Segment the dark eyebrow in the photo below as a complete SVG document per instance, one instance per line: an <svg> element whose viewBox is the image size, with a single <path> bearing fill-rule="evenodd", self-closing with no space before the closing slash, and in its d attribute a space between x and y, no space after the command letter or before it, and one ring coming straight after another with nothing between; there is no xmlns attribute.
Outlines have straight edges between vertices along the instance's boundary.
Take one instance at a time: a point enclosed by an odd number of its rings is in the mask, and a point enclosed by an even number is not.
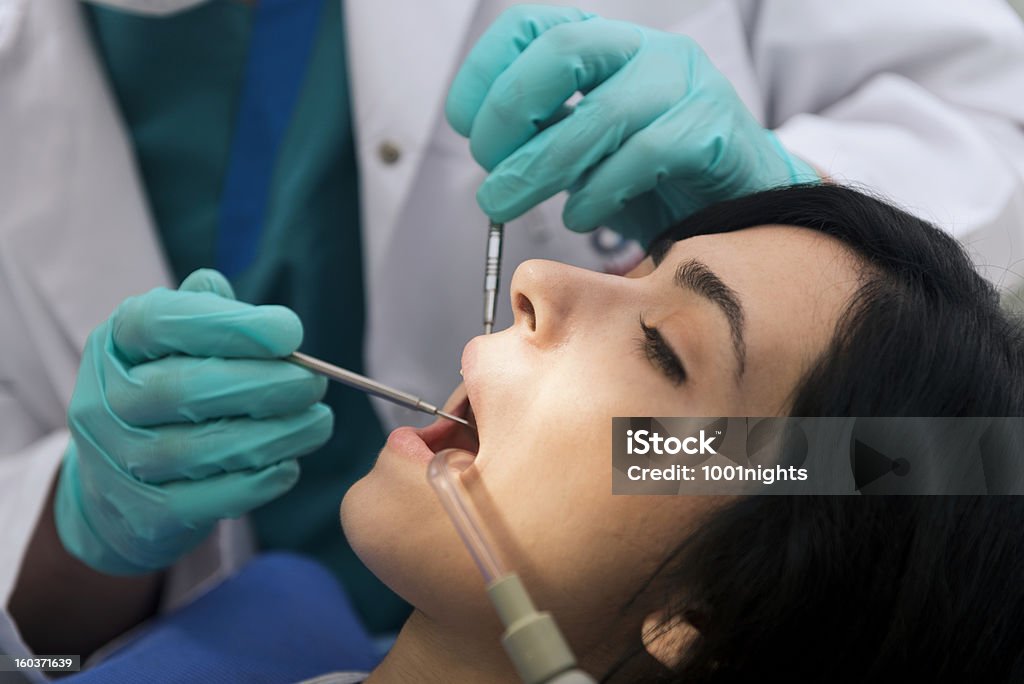
<svg viewBox="0 0 1024 684"><path fill-rule="evenodd" d="M743 334L745 318L744 311L735 292L729 287L704 263L696 259L690 259L683 262L677 267L674 278L675 283L680 287L707 299L719 307L725 316L730 327L734 351L738 365L737 379L743 375L745 368L745 356L746 348Z"/></svg>

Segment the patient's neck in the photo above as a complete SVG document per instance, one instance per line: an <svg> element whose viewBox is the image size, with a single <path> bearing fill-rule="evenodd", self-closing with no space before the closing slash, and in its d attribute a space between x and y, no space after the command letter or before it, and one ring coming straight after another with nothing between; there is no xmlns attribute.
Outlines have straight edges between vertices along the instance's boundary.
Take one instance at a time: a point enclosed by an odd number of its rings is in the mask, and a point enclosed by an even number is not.
<svg viewBox="0 0 1024 684"><path fill-rule="evenodd" d="M416 609L406 622L389 653L367 680L367 684L385 684L415 682L427 684L434 682L473 682L482 684L519 681L510 662L500 645L500 634L488 628L481 629L478 634L468 635L443 628Z"/></svg>

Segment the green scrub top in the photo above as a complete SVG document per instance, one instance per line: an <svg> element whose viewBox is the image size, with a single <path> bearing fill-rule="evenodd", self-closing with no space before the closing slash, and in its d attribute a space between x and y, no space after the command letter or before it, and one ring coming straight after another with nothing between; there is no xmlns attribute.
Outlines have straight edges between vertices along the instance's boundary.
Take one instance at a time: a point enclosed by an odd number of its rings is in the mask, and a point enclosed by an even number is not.
<svg viewBox="0 0 1024 684"><path fill-rule="evenodd" d="M197 268L215 266L222 195L245 76L254 9L235 0L214 0L195 9L167 17L142 17L94 7L89 10L94 38L130 137L163 248L178 281ZM295 311L304 323L303 351L357 371L363 368L364 296L359 223L358 178L351 122L342 15L339 0L325 0L296 104L274 161L263 225L254 261L231 279L239 300L286 305ZM335 412L335 432L325 447L301 459L301 480L288 494L251 513L258 541L264 549L289 549L311 555L335 571L371 632L397 629L410 608L382 584L362 564L345 541L339 526L338 504L347 488L369 470L385 438L365 394L331 383L325 400Z"/></svg>

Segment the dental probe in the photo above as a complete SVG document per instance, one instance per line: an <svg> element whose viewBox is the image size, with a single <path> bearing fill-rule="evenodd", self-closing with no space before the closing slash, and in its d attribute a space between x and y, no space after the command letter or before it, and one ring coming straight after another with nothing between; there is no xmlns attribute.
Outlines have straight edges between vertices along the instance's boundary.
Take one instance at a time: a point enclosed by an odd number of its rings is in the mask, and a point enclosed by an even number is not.
<svg viewBox="0 0 1024 684"><path fill-rule="evenodd" d="M492 219L489 223L485 268L484 291L484 334L490 334L493 330L499 289L504 223L495 223Z"/></svg>
<svg viewBox="0 0 1024 684"><path fill-rule="evenodd" d="M411 394L392 388L381 383L351 371L299 352L294 352L285 359L314 372L353 388L408 408L444 418L475 429L468 421L441 410L435 406Z"/></svg>

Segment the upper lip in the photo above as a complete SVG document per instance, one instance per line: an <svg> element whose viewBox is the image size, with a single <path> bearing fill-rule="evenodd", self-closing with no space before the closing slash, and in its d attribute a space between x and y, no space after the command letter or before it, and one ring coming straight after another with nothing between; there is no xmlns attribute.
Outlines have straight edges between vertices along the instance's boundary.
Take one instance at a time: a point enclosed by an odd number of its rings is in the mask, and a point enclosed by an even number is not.
<svg viewBox="0 0 1024 684"><path fill-rule="evenodd" d="M482 338L477 337L471 340L465 345L461 358L463 381L469 404L474 410L474 415L479 421L482 406L479 395L479 386L477 376L477 347Z"/></svg>

